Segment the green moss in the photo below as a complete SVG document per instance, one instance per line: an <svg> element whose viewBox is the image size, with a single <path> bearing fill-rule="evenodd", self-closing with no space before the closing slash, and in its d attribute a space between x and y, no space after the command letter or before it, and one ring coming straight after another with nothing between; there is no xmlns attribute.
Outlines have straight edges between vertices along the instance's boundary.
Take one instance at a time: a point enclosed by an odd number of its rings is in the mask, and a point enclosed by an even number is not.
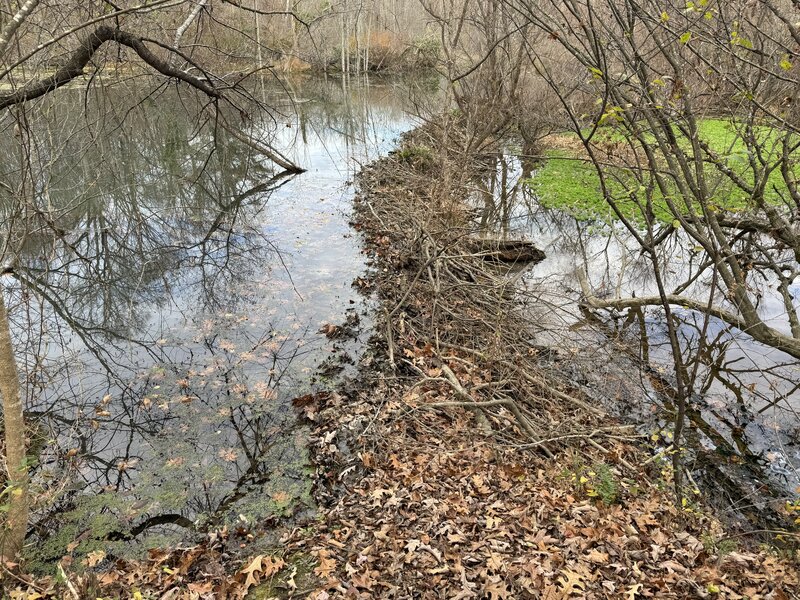
<svg viewBox="0 0 800 600"><path fill-rule="evenodd" d="M596 220L611 222L617 218L603 194L600 178L593 164L567 151L554 149L547 152L545 162L528 182L543 206L567 211L580 220ZM649 197L654 218L670 224L675 218L668 205L670 200L683 215L700 210L696 203L684 200L678 192L677 186L671 183L666 197L658 188L648 189L649 183L646 177L637 178L635 170L606 166L604 172L608 194L623 215L634 222L642 224L646 222L644 208ZM700 136L708 145L712 152L722 159L727 167L750 185L756 180L749 165L747 148L733 120L708 119L700 122L698 127ZM754 200L732 183L728 177L720 174L714 166L707 163L704 167L704 176L713 196L707 201L712 210L740 211L752 208ZM768 178L764 194L765 201L777 205L785 200L787 188L780 172L775 170ZM777 159L781 150L778 133L764 127L753 133L764 149L767 160ZM621 131L609 128L598 135L598 141L612 143L623 141ZM691 150L690 140L678 135L679 144L685 150ZM795 164L795 176L800 176L800 165Z"/></svg>
<svg viewBox="0 0 800 600"><path fill-rule="evenodd" d="M418 166L424 166L429 164L433 158L433 152L429 147L422 145L412 145L404 147L398 151L397 156L402 161L411 163Z"/></svg>
<svg viewBox="0 0 800 600"><path fill-rule="evenodd" d="M94 496L82 496L77 499L73 508L60 514L58 526L51 529L55 532L43 542L29 547L25 555L28 567L34 573L53 575L55 567L61 557L70 553L77 559L75 564L80 565L80 559L90 552L107 548L106 537L113 532L126 532L127 528L124 516L127 502L116 494L98 494ZM73 547L71 553L68 547Z"/></svg>
<svg viewBox="0 0 800 600"><path fill-rule="evenodd" d="M570 157L566 151L553 150L546 152L547 160L529 182L543 206L566 210L580 220L609 220L613 218L613 212L603 198L598 174L592 165L584 161Z"/></svg>

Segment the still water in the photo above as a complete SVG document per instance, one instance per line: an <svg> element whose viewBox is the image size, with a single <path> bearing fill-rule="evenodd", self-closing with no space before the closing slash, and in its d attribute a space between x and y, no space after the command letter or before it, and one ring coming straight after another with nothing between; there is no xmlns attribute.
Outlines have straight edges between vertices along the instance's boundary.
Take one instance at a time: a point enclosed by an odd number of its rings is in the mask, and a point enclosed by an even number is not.
<svg viewBox="0 0 800 600"><path fill-rule="evenodd" d="M254 134L275 136L276 145L308 172L292 177L276 177L256 152L216 127L195 98L169 87L60 92L22 132L0 122L0 202L6 263L13 256L18 279L4 278L31 423L36 505L31 532L31 558L48 564L71 551L79 555L100 547L115 554L135 553L224 525L245 533L254 525L312 510L306 428L299 424L290 400L303 394L331 389L354 369L369 332L369 305L351 284L366 269L357 239L348 225L354 175L362 165L391 148L398 135L415 124L404 110L435 98L436 82L365 81L343 87L340 80L306 80L263 86L253 93L274 110L262 119L244 123ZM643 329L621 322L589 323L577 307L576 267L587 267L596 286L646 288L648 272L623 232L544 209L521 182L533 169L510 156L501 157L474 197L476 226L490 233L532 239L548 256L523 277L522 297L541 326L536 343L558 348L551 369L569 369L577 384L622 417L643 423L645 433L668 430L668 408L638 366L644 361L668 379L668 352L658 311L647 313ZM751 340L720 327L704 364L702 392L691 415L694 447L717 459L715 469L749 469L735 475L753 493L736 496L737 503L764 503L762 480L777 488L777 501L792 497L800 461L795 362L754 347ZM696 342L698 326L687 311L683 333L687 350ZM344 334L331 339L319 331L329 324L343 325ZM676 266L686 260L676 248Z"/></svg>
<svg viewBox="0 0 800 600"><path fill-rule="evenodd" d="M258 154L214 125L194 97L169 87L65 92L45 107L42 118L6 138L0 149L4 233L16 246L18 281L5 281L21 370L26 378L26 404L35 429L35 495L40 499L33 520L31 557L49 562L70 550L79 554L101 546L119 554L225 524L244 530L256 523L312 509L305 428L299 425L291 404L293 397L329 388L356 363L369 331L366 301L350 283L366 269L357 240L348 224L353 176L360 166L389 149L400 133L414 125L404 108L430 93L415 83L360 82L344 87L340 80L308 80L257 88L254 94L275 109L261 120L244 125L253 133L274 136L276 146L308 171L292 177L276 177ZM318 332L327 324L346 325L345 334L333 340ZM1 124L10 135L13 123Z"/></svg>

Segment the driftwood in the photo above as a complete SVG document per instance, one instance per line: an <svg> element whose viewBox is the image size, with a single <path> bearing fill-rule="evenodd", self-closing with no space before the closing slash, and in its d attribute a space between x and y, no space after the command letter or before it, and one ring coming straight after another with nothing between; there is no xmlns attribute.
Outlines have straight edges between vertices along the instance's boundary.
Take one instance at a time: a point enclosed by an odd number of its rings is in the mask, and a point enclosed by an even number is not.
<svg viewBox="0 0 800 600"><path fill-rule="evenodd" d="M524 264L541 262L546 256L544 252L536 247L532 242L524 240L506 240L482 238L470 238L468 242L469 248L485 260L507 263Z"/></svg>

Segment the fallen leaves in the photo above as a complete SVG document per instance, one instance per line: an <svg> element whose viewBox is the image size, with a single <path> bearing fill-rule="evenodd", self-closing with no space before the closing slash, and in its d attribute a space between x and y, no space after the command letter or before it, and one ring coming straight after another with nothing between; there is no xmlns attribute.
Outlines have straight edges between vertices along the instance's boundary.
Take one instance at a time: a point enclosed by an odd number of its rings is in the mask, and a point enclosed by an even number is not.
<svg viewBox="0 0 800 600"><path fill-rule="evenodd" d="M322 578L328 578L336 568L336 560L332 558L329 550L321 549L317 553L318 564L314 571L316 575Z"/></svg>
<svg viewBox="0 0 800 600"><path fill-rule="evenodd" d="M582 579L582 576L578 573L566 569L562 571L562 575L558 580L560 587L561 585L562 596L567 597L575 593L580 593L584 591L586 586Z"/></svg>
<svg viewBox="0 0 800 600"><path fill-rule="evenodd" d="M636 583L638 584L633 584L626 590L625 595L626 600L635 600L641 590L643 589L644 585L640 583Z"/></svg>
<svg viewBox="0 0 800 600"><path fill-rule="evenodd" d="M105 552L101 550L97 550L88 553L84 562L85 565L91 568L96 566L104 560L106 556Z"/></svg>
<svg viewBox="0 0 800 600"><path fill-rule="evenodd" d="M282 559L269 556L259 555L253 559L247 566L240 571L238 575L240 580L242 575L245 575L243 584L242 593L246 594L251 587L258 584L263 579L271 578L287 565Z"/></svg>
<svg viewBox="0 0 800 600"><path fill-rule="evenodd" d="M515 448L514 423L504 406L491 417L508 443L501 446L477 431L474 414L463 410L442 413L423 410L427 403L453 400L453 381L437 381L450 371L457 385L476 391L503 381L484 364L466 355L442 360L431 342L411 336L402 311L398 315L395 362L410 367L419 376L376 378L361 395L345 399L331 391L299 396L291 402L314 428L311 439L317 475L316 497L322 507L308 528L294 530L281 541L283 551L315 561L302 571L317 578L311 590L301 582L301 571L287 559L260 554L232 568L222 544L209 540L196 547L153 552L141 563L117 561L96 577L108 596L130 597L131 589L147 590L150 598L242 598L260 584L279 577L283 596L330 600L445 598L452 600L619 598L625 599L710 597L784 599L800 586L796 566L765 551L743 551L720 556L702 545L703 534L720 528L716 521L700 514L687 515L675 507L668 496L639 472L626 472L626 478L640 477L635 495L616 494L608 504L588 497L589 474L572 482L564 473L575 473L574 462L562 453L546 459L526 449ZM610 442L605 454L575 446L588 463L610 461L613 467L641 462L635 448ZM269 401L279 398L275 388L265 381L233 390L240 398ZM557 427L573 415L546 415L541 427ZM319 331L329 337L342 336L344 327L325 323ZM101 552L85 557L89 568L110 562ZM233 448L220 450L218 457L232 463L238 458ZM374 242L388 251L393 240L383 236ZM233 354L236 345L222 340L218 347ZM277 503L287 499L279 490L270 498ZM97 407L97 416L107 416L106 402ZM27 598L42 593L30 583ZM169 459L166 466L179 467L183 459ZM373 286L371 280L355 283L364 290ZM266 349L275 352L280 344L274 339ZM429 308L419 303L415 309L421 316Z"/></svg>
<svg viewBox="0 0 800 600"><path fill-rule="evenodd" d="M65 556L59 564L59 577L34 579L25 574L8 570L0 576L0 587L13 582L14 589L4 588L9 598L53 600L63 598L105 597L142 599L151 598L162 600L210 600L218 598L242 600L253 587L279 578L282 586L290 590L296 588L293 578L297 571L295 566L289 567L282 557L261 554L248 560L238 569L222 564L227 534L225 530L209 535L202 544L170 550L151 549L146 560L124 560L111 557L101 550L91 551L81 562L89 571L83 575L72 572L72 556Z"/></svg>
<svg viewBox="0 0 800 600"><path fill-rule="evenodd" d="M217 454L218 457L227 462L236 462L238 459L238 453L236 449L232 448L221 448Z"/></svg>
<svg viewBox="0 0 800 600"><path fill-rule="evenodd" d="M324 323L317 332L323 334L328 338L333 339L338 337L343 333L343 328L340 326L328 323Z"/></svg>
<svg viewBox="0 0 800 600"><path fill-rule="evenodd" d="M360 472L324 514L325 520L310 537L296 535L287 548L312 554L318 560L314 573L321 580L311 598L337 599L390 597L398 599L447 597L473 600L607 598L689 598L715 586L732 599L750 589L749 597L781 597L778 591L800 585L796 571L765 553L736 553L726 558L711 554L700 540L703 531L719 531L719 525L707 516L683 514L660 489L642 480L639 492L610 505L589 497L563 473L571 470L570 458L547 459L497 446L476 433L469 414L456 419L427 412L410 414L401 399L407 390L384 385L368 391L346 408L321 409L315 436L321 468L336 483L343 473ZM327 450L333 437L358 443L349 457ZM346 436L363 413L370 435L359 438ZM621 445L613 451L634 461L635 449Z"/></svg>

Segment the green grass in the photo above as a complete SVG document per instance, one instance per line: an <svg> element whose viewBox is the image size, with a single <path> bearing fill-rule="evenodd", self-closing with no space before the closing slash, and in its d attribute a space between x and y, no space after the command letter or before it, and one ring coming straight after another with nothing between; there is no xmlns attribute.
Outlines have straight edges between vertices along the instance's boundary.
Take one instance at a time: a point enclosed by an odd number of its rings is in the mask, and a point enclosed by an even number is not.
<svg viewBox="0 0 800 600"><path fill-rule="evenodd" d="M608 222L615 220L616 216L602 195L599 176L591 163L576 158L572 151L552 149L546 152L547 159L528 182L544 206L564 210L581 220L598 220ZM747 159L747 147L730 120L708 119L699 123L700 136L714 153L724 160L726 165L750 184L755 180ZM641 208L634 198L643 203L647 192L637 180L633 171L617 167L606 167L607 183L610 194L625 217L643 225L645 219ZM741 211L752 207L753 200L711 165L706 164L704 174L712 195L708 203L714 210ZM780 171L770 174L764 196L768 203L779 204L786 200L786 186ZM764 126L755 132L769 157L777 157L781 151L778 134ZM658 220L669 223L675 219L662 193L656 188L652 193L653 213ZM670 196L684 214L699 208L693 204L687 206L677 193L677 186L671 184ZM619 130L609 130L599 141L616 142L622 140ZM691 146L687 138L679 138L679 144L687 151ZM795 176L800 175L800 167L796 163L794 169Z"/></svg>

